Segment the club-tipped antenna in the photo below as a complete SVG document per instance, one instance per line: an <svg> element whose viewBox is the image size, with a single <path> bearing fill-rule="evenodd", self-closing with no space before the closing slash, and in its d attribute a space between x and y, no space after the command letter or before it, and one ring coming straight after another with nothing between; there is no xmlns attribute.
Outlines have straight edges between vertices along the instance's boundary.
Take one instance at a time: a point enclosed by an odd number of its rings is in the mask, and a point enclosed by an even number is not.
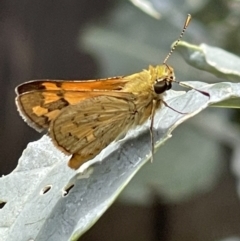
<svg viewBox="0 0 240 241"><path fill-rule="evenodd" d="M191 20L191 16L192 15L188 14L183 28L181 33L180 33L179 37L175 43L172 47L170 51L166 57L163 62L164 65L168 59L174 51L177 46L182 38Z"/></svg>

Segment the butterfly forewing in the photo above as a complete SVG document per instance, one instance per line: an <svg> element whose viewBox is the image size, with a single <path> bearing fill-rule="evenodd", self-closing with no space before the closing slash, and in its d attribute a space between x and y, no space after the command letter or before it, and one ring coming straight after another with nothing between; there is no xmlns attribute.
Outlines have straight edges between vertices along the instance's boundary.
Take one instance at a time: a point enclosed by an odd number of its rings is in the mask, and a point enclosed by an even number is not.
<svg viewBox="0 0 240 241"><path fill-rule="evenodd" d="M58 115L61 109L69 105L76 104L85 99L90 98L104 94L108 95L106 91L115 91L117 92L122 89L125 84L127 80L122 77L113 77L115 78L103 79L99 80L79 81L70 81L48 80L39 80L27 82L20 85L16 88L17 97L16 102L20 113L23 117L26 122L32 127L39 131L41 131L49 127L49 123Z"/></svg>

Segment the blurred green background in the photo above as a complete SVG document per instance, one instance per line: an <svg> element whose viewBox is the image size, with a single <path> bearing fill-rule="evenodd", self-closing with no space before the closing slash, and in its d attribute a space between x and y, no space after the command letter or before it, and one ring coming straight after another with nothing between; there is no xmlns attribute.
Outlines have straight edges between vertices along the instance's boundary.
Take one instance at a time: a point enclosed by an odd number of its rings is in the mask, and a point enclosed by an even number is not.
<svg viewBox="0 0 240 241"><path fill-rule="evenodd" d="M188 13L192 14L193 19L183 39L196 45L203 43L222 48L239 55L240 31L240 1L236 0L190 0L110 1L76 0L72 1L0 0L0 122L1 126L0 135L1 154L0 163L0 175L6 175L14 169L23 150L30 141L37 140L41 135L26 125L18 115L14 101L15 95L14 90L15 86L27 80L44 78L61 79L90 79L135 73L151 65L161 64L170 49L170 45L176 40L180 33ZM238 184L239 148L234 141L234 134L238 133L238 116L237 111L209 108L174 131L172 139L155 155L153 164L147 164L136 176L117 201L97 223L81 240L89 241L94 240L147 240L154 241L163 240L196 241L225 240L240 241L240 208L238 196ZM167 63L174 67L177 80L200 80L208 83L222 81L212 75L193 68L185 63L178 53L174 53ZM144 4L153 8L156 19L140 10L135 4Z"/></svg>

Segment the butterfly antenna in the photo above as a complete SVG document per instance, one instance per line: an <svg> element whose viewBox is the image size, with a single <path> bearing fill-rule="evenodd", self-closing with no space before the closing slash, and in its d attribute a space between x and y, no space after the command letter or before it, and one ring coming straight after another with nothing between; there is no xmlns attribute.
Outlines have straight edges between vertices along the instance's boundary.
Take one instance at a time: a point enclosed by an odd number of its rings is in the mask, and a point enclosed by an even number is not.
<svg viewBox="0 0 240 241"><path fill-rule="evenodd" d="M170 51L166 57L163 62L163 64L166 64L166 62L168 59L172 54L182 38L191 20L191 16L192 15L188 14L183 28L181 34L180 33L179 37L175 43L172 47Z"/></svg>
<svg viewBox="0 0 240 241"><path fill-rule="evenodd" d="M209 98L210 98L210 94L207 92L193 87L183 82L178 81L174 80L176 81L173 81L183 87L194 90L208 97Z"/></svg>

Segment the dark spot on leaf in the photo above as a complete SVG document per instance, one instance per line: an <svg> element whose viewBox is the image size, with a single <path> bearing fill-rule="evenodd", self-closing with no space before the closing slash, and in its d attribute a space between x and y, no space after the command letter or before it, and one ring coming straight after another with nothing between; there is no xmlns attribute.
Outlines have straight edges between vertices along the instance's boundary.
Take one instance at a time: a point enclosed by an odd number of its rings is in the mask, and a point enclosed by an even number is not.
<svg viewBox="0 0 240 241"><path fill-rule="evenodd" d="M0 202L0 209L1 209L5 206L7 202Z"/></svg>
<svg viewBox="0 0 240 241"><path fill-rule="evenodd" d="M41 194L45 194L50 191L50 189L53 187L50 185L45 186L43 189L42 187Z"/></svg>
<svg viewBox="0 0 240 241"><path fill-rule="evenodd" d="M64 197L68 195L70 191L74 186L74 184L69 185L71 186L66 187L63 191L63 195Z"/></svg>

